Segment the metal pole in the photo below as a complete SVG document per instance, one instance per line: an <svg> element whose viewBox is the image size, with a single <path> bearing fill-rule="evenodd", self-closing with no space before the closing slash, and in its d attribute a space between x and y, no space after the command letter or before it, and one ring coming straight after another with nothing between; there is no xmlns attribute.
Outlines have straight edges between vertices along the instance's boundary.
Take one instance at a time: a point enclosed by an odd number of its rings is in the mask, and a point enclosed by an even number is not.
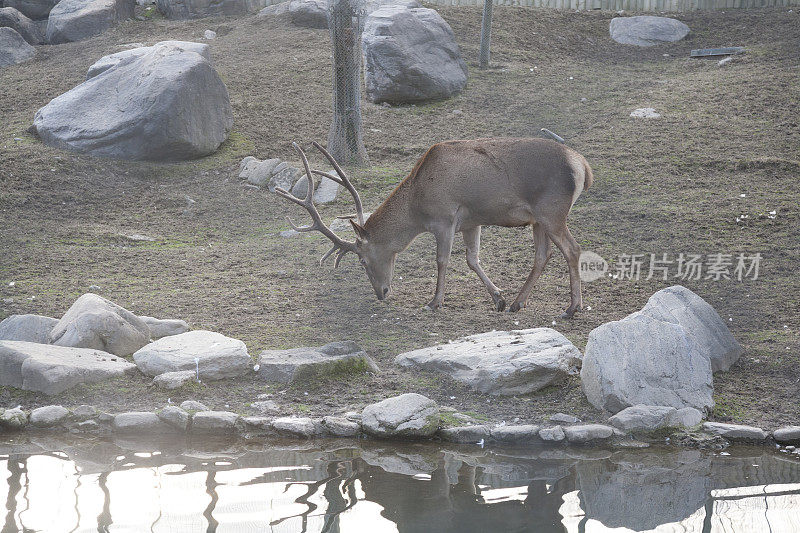
<svg viewBox="0 0 800 533"><path fill-rule="evenodd" d="M480 53L479 66L483 69L488 68L490 59L491 22L492 16L493 0L485 0L484 5L481 32Z"/></svg>

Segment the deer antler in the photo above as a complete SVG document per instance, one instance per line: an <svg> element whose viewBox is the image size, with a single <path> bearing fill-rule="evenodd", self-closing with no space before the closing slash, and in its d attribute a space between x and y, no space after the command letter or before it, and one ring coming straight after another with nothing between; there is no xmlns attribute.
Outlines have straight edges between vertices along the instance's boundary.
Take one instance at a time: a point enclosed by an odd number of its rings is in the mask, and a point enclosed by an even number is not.
<svg viewBox="0 0 800 533"><path fill-rule="evenodd" d="M321 152L331 164L341 179L338 179L331 174L319 171L311 171L318 175L326 177L347 188L353 197L355 204L358 221L359 225L364 226L364 221L363 208L360 196L340 166L329 152L316 142L312 142L313 146Z"/></svg>
<svg viewBox="0 0 800 533"><path fill-rule="evenodd" d="M302 199L281 188L276 188L275 192L282 197L306 209L312 217L312 224L305 226L296 226L291 219L287 217L290 226L296 231L300 232L319 231L334 243L332 248L325 253L320 260L320 265L335 252L337 252L334 264L337 268L341 259L346 253L356 251L355 243L341 239L328 227L323 223L320 215L313 202L313 195L315 187L313 173L321 174L317 171L311 171L306 155L296 142L292 146L297 150L303 162L307 178L307 190L306 197ZM344 180L340 180L325 173L320 173L341 184L349 184L349 181L330 155L316 143L314 143L329 159L334 164L334 168ZM361 212L361 204L357 194L351 184L348 188L355 195L359 212ZM363 213L359 218L363 218Z"/></svg>

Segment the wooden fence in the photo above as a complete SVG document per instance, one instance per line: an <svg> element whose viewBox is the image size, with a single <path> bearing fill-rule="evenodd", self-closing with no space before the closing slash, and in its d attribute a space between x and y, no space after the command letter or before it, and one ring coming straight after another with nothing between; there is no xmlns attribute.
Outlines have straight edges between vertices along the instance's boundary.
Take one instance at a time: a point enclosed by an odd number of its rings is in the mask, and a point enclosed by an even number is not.
<svg viewBox="0 0 800 533"><path fill-rule="evenodd" d="M558 9L581 10L592 10L596 9L614 11L623 10L631 12L681 12L703 10L744 9L800 6L800 0L493 0L494 5L533 7L545 7ZM484 0L423 0L424 3L443 6L483 6Z"/></svg>

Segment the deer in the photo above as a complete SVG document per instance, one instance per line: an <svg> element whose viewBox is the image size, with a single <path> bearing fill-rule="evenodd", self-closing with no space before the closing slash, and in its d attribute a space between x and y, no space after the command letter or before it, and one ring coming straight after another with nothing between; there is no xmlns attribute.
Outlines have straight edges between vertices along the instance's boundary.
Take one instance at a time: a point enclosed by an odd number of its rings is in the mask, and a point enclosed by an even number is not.
<svg viewBox="0 0 800 533"><path fill-rule="evenodd" d="M370 281L378 300L383 301L390 295L396 259L418 235L427 232L434 234L436 244L437 279L434 297L425 307L433 311L443 308L446 272L456 233L462 234L466 250L466 263L477 275L487 290L497 311L504 311L507 305L502 292L488 277L481 266L479 256L482 226L532 227L534 246L534 263L531 271L508 310L512 313L524 308L534 285L541 275L552 254L551 242L561 251L568 265L571 302L561 317L571 318L582 309L581 281L579 274L580 247L567 228L567 216L581 193L593 183L592 169L584 157L565 145L549 139L531 138L489 138L473 140L456 140L437 143L430 147L381 205L365 221L362 202L353 184L331 154L316 142L311 143L330 163L336 174L310 169L307 157L298 144L292 143L302 161L308 181L306 198L300 198L281 188L274 189L278 195L304 208L311 216L312 224L297 227L288 216L289 225L297 232L319 231L332 242L332 247L320 258L320 265L335 253L334 268L348 252L357 256ZM326 226L313 202L314 175L332 180L347 189L355 202L356 214L338 218L349 219L356 236L354 241L343 240Z"/></svg>

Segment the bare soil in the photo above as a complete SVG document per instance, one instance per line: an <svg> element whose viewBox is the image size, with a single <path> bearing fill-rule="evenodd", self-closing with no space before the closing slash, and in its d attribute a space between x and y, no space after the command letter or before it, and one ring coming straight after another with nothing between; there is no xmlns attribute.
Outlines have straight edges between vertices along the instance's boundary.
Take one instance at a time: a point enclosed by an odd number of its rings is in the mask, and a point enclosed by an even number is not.
<svg viewBox="0 0 800 533"><path fill-rule="evenodd" d="M463 260L463 244L457 243L450 269L444 311L433 314L420 309L431 297L435 280L433 239L423 235L398 260L393 298L378 303L359 265L349 257L338 270L316 264L327 245L322 235L280 238L288 214L301 221L304 213L267 192L243 186L235 175L243 156L294 158L290 142L325 141L330 118L331 59L328 33L250 16L177 22L155 19L127 22L88 42L39 47L35 60L0 72L0 319L16 312L60 316L79 295L93 290L139 314L187 320L195 328L211 329L245 341L253 356L263 349L315 345L348 338L359 342L382 366L384 373L283 388L266 386L251 377L195 386L171 394L152 389L147 378L77 388L55 399L5 388L0 391L0 405L95 404L111 411L149 409L190 398L243 413L259 393L271 393L286 413L324 414L354 409L391 395L414 390L462 411L493 420L539 421L551 412L570 412L588 421L604 418L584 400L577 378L527 397L495 398L473 393L448 378L396 368L391 359L400 352L487 330L553 326L583 349L591 329L639 309L651 294L677 280L601 280L583 285L586 311L570 321L557 318L568 303L568 281L564 259L555 254L524 312L496 313L482 285ZM369 211L378 205L432 143L450 139L496 136L537 136L541 127L557 131L594 166L595 184L576 203L568 224L582 246L612 261L621 254L762 253L759 279L682 282L716 307L746 351L730 372L716 375L714 419L772 427L800 420L800 283L797 273L800 245L798 203L800 196L800 16L785 9L677 14L693 30L683 42L644 49L616 44L607 36L611 13L501 7L495 10L492 69L478 70L479 8L439 8L454 30L470 69L469 85L459 97L426 105L389 107L364 103L365 140L372 166L350 171ZM127 42L151 43L166 39L200 40L205 29L215 30L219 38L210 42L213 60L230 93L235 117L234 133L215 155L188 163L158 164L98 159L46 147L27 132L37 109L82 81L90 64ZM533 264L532 238L528 229L485 228L481 258L488 275L512 298ZM726 65L687 58L692 48L745 45L747 52ZM334 204L321 208L326 219L353 210L350 198L342 194ZM663 115L654 121L629 118L630 111L652 106ZM156 241L131 241L129 234L146 234Z"/></svg>

